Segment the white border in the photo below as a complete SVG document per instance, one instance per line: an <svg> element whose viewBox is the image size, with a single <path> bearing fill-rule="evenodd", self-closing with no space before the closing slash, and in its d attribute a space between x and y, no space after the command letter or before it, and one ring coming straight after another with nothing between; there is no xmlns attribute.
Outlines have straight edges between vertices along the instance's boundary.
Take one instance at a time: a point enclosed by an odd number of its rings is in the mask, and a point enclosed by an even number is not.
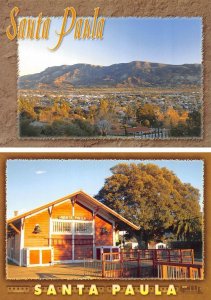
<svg viewBox="0 0 211 300"><path fill-rule="evenodd" d="M110 147L106 148L102 147L87 148L69 147L42 147L34 148L30 147L26 148L20 147L22 148L12 147L0 147L0 153L23 153L21 154L28 153L84 153L88 154L95 153L158 153L156 152L161 153L161 152L166 153L203 153L207 152L211 153L211 147L186 147L184 144L184 147L148 147L150 148L142 147L133 147L129 148L123 147L116 148L118 147Z"/></svg>

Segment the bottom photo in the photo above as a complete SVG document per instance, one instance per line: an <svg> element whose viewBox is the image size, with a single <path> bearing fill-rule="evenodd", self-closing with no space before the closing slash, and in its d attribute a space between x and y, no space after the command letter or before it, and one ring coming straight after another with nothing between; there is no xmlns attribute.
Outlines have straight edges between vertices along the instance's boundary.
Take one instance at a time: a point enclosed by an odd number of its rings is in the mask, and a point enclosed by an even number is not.
<svg viewBox="0 0 211 300"><path fill-rule="evenodd" d="M204 159L198 159L157 159L147 160L130 159L125 160L119 159L6 159L6 278L18 280L31 279L113 279L121 279L200 280L204 279L203 233L204 227Z"/></svg>

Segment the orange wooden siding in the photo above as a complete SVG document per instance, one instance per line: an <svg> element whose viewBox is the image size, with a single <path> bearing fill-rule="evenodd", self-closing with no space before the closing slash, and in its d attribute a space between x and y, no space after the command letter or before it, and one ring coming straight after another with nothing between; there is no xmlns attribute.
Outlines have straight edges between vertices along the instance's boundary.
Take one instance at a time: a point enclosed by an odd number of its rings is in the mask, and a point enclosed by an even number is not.
<svg viewBox="0 0 211 300"><path fill-rule="evenodd" d="M50 217L47 209L46 211L33 215L25 220L24 231L24 247L39 247L52 246L54 249L54 261L73 260L72 253L72 235L66 234L57 234L51 235L51 245L49 240L50 236L49 234L50 226ZM95 216L95 243L92 235L75 235L74 249L74 259L79 260L84 258L93 258L93 244L96 246L113 246L113 232L112 225L104 219L99 216ZM53 207L51 217L52 219L56 219L64 217L72 218L72 206L71 201L67 201ZM92 212L84 206L79 203L75 203L74 207L75 215L75 219L83 220L83 218L87 220L92 220L93 216ZM36 234L33 232L36 224L40 225L41 232ZM47 251L44 257L45 263L49 263L49 255ZM32 255L33 265L36 260L36 251ZM106 228L107 233L102 234L101 229Z"/></svg>
<svg viewBox="0 0 211 300"><path fill-rule="evenodd" d="M74 255L74 259L77 260L82 260L85 258L93 258L93 236L91 235L75 235L75 243L74 250L75 248Z"/></svg>
<svg viewBox="0 0 211 300"><path fill-rule="evenodd" d="M55 261L66 260L72 260L72 235L52 235L51 244L51 245L54 249L54 259Z"/></svg>
<svg viewBox="0 0 211 300"><path fill-rule="evenodd" d="M96 246L112 246L113 244L113 231L112 226L111 224L107 222L99 216L97 215L95 218L95 242ZM105 228L106 229L108 233L106 234L107 233L102 234L101 232L101 228Z"/></svg>
<svg viewBox="0 0 211 300"><path fill-rule="evenodd" d="M53 206L52 215L52 219L57 219L61 217L67 217L71 219L72 217L72 205L70 200L69 200L54 207ZM84 218L87 220L92 220L92 212L87 209L82 205L79 203L75 203L74 207L75 215L76 218Z"/></svg>
<svg viewBox="0 0 211 300"><path fill-rule="evenodd" d="M72 205L70 200L69 200L65 202L60 204L61 205L55 205L57 206L53 207L52 214L52 219L58 219L60 217L65 216L71 218L72 218Z"/></svg>
<svg viewBox="0 0 211 300"><path fill-rule="evenodd" d="M85 218L87 220L91 220L93 219L92 214L92 212L87 209L83 206L78 203L75 203L74 207L75 209L75 217L78 218L76 217L81 218Z"/></svg>
<svg viewBox="0 0 211 300"><path fill-rule="evenodd" d="M48 246L49 230L49 216L48 211L45 211L30 217L25 220L24 233L24 247L37 247ZM33 232L36 224L40 224L41 232L36 234L34 233Z"/></svg>

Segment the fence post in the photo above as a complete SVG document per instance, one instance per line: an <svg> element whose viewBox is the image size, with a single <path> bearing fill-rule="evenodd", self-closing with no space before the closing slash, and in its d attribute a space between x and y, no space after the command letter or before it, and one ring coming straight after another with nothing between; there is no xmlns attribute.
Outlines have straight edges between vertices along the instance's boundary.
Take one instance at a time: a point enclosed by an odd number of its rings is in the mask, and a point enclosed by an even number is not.
<svg viewBox="0 0 211 300"><path fill-rule="evenodd" d="M152 254L153 266L153 275L155 278L156 274L156 269L158 260L157 259L157 250L155 249L156 250L152 250Z"/></svg>
<svg viewBox="0 0 211 300"><path fill-rule="evenodd" d="M198 271L198 273L199 279L203 279L202 276L202 270L199 266Z"/></svg>
<svg viewBox="0 0 211 300"><path fill-rule="evenodd" d="M103 251L101 254L102 256L102 277L105 278L105 259Z"/></svg>
<svg viewBox="0 0 211 300"><path fill-rule="evenodd" d="M166 249L168 250L168 261L171 262L171 258L170 249Z"/></svg>
<svg viewBox="0 0 211 300"><path fill-rule="evenodd" d="M192 264L194 264L194 249L191 249L191 254Z"/></svg>
<svg viewBox="0 0 211 300"><path fill-rule="evenodd" d="M189 265L187 268L187 278L190 279L194 279L192 277L194 276L192 276L193 272L191 272L191 268Z"/></svg>
<svg viewBox="0 0 211 300"><path fill-rule="evenodd" d="M139 253L137 253L138 255L137 259L138 257L138 267L137 276L139 279L141 274L140 270L141 266L140 261L140 250L136 251Z"/></svg>
<svg viewBox="0 0 211 300"><path fill-rule="evenodd" d="M121 277L124 277L124 271L123 258L123 253L124 252L120 251L120 271Z"/></svg>
<svg viewBox="0 0 211 300"><path fill-rule="evenodd" d="M180 251L180 262L183 263L183 253L181 248Z"/></svg>
<svg viewBox="0 0 211 300"><path fill-rule="evenodd" d="M153 261L154 259L157 263L158 260L157 249L153 250L152 249L153 257Z"/></svg>
<svg viewBox="0 0 211 300"><path fill-rule="evenodd" d="M162 279L168 279L168 269L167 265L161 265L162 267Z"/></svg>

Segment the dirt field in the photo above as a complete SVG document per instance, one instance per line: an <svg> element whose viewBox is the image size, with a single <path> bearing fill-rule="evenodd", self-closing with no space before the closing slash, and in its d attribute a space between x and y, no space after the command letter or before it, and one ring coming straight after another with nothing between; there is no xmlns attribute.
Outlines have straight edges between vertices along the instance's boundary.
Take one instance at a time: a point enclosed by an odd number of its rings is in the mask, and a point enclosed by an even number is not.
<svg viewBox="0 0 211 300"><path fill-rule="evenodd" d="M21 267L11 263L8 263L6 268L7 274L7 279L16 279L20 280L25 279L83 279L81 278L89 279L90 277L84 275L84 270L83 263L77 264L76 263L72 264L62 264L44 267L45 266L37 267Z"/></svg>
<svg viewBox="0 0 211 300"><path fill-rule="evenodd" d="M57 264L50 266L25 267L18 266L11 262L8 262L7 267L7 279L16 279L20 280L25 279L91 279L102 278L102 266L100 261L95 261L92 263L86 262L86 264L82 263L62 264ZM151 278L153 277L151 264L148 262L144 262L146 263L142 263L142 272L141 277L147 278ZM130 278L136 277L137 271L134 267L134 265L130 262L125 265L125 274ZM114 269L119 270L119 268L116 264L115 266L108 264L106 268L107 272L107 278L111 278L120 275L115 274Z"/></svg>

